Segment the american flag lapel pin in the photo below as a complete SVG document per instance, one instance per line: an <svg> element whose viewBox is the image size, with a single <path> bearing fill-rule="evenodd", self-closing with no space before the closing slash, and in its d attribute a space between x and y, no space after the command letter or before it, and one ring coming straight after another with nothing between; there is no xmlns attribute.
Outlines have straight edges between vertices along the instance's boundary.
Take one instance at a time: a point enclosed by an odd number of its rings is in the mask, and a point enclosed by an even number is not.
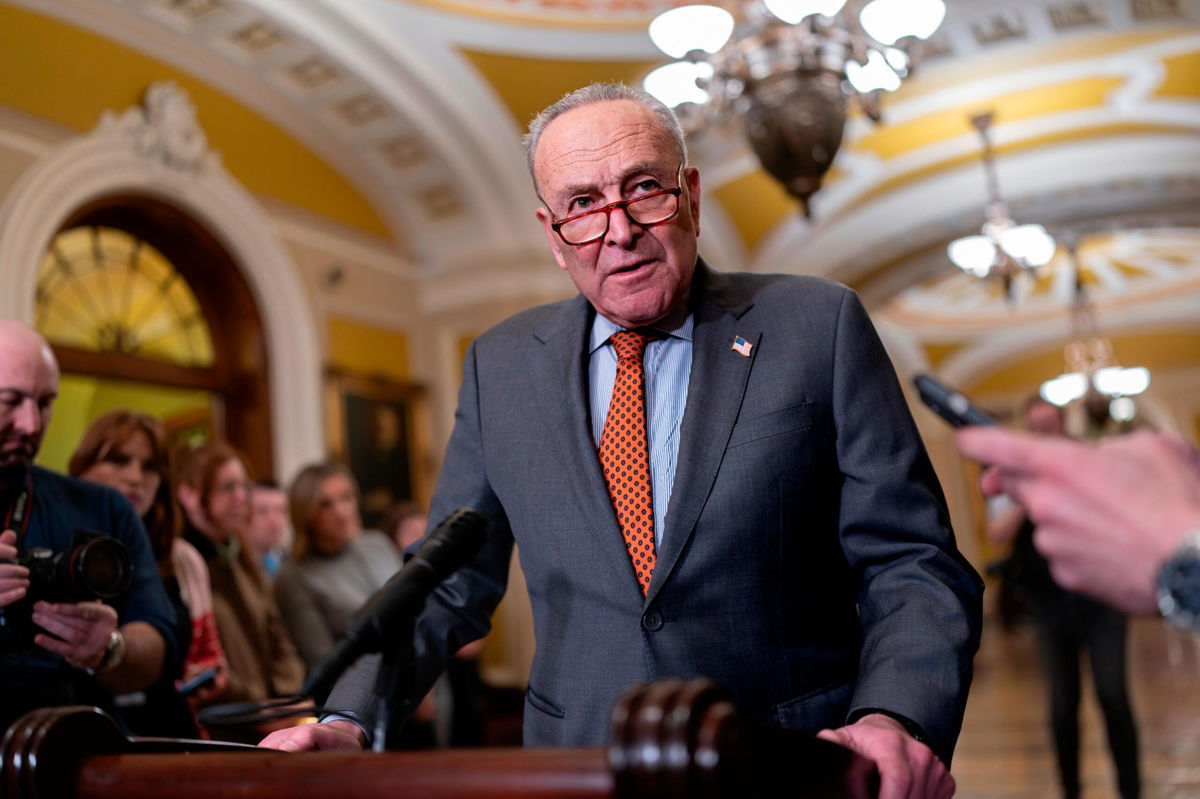
<svg viewBox="0 0 1200 799"><path fill-rule="evenodd" d="M732 350L744 357L750 357L753 345L740 335L735 337L731 347Z"/></svg>

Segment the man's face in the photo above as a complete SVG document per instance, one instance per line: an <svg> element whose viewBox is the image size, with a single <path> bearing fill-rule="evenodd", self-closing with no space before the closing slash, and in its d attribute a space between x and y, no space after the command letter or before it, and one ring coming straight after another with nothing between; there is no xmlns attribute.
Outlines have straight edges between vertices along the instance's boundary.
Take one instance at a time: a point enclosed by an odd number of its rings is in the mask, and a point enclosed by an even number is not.
<svg viewBox="0 0 1200 799"><path fill-rule="evenodd" d="M681 160L670 136L653 112L635 101L623 100L592 103L562 114L545 127L535 155L535 177L540 196L548 206L537 211L559 266L568 272L576 286L599 313L622 327L633 328L658 321L685 301L696 265L699 224L699 176L695 168L684 169L679 212L673 219L650 227L632 223L623 210L610 210L608 232L600 240L580 246L567 245L549 225L556 220L648 192L675 187Z"/></svg>
<svg viewBox="0 0 1200 799"><path fill-rule="evenodd" d="M282 490L263 486L257 486L252 489L251 505L252 505L251 519L243 538L246 545L259 554L263 554L280 546L283 542L287 521L287 496Z"/></svg>
<svg viewBox="0 0 1200 799"><path fill-rule="evenodd" d="M39 449L52 413L52 407L58 391L59 371L52 354L36 334L11 322L0 323L0 479L19 471L31 464Z"/></svg>
<svg viewBox="0 0 1200 799"><path fill-rule="evenodd" d="M233 458L225 462L217 468L205 505L206 514L211 525L219 536L221 541L225 541L234 535L240 535L248 522L250 513L248 476L240 460Z"/></svg>

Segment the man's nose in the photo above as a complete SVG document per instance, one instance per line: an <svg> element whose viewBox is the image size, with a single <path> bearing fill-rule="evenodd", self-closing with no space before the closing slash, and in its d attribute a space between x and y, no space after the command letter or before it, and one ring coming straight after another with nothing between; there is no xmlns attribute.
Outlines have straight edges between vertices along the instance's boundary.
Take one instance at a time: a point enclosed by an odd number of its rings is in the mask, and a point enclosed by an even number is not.
<svg viewBox="0 0 1200 799"><path fill-rule="evenodd" d="M609 223L607 241L627 249L633 245L644 228L632 221L625 208L620 207L609 210Z"/></svg>
<svg viewBox="0 0 1200 799"><path fill-rule="evenodd" d="M32 398L25 398L19 405L14 415L14 426L18 433L28 436L36 436L43 428L43 414L37 402Z"/></svg>

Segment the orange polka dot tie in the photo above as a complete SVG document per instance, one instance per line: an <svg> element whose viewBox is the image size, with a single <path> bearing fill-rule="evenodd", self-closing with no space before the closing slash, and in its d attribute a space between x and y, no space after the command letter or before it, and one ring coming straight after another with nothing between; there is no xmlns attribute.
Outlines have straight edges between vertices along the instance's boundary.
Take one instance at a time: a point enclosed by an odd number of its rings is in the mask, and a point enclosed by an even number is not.
<svg viewBox="0 0 1200 799"><path fill-rule="evenodd" d="M653 513L646 420L643 358L649 337L637 331L621 331L612 335L611 340L618 357L613 393L599 447L599 458L603 474L635 573L644 595L648 590L656 558Z"/></svg>

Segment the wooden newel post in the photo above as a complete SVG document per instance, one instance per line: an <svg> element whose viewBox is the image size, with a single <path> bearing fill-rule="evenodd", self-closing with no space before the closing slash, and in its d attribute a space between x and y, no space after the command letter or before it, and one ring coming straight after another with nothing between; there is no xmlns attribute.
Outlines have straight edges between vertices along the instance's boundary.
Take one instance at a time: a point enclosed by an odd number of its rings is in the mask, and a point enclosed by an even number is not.
<svg viewBox="0 0 1200 799"><path fill-rule="evenodd" d="M8 799L256 799L335 797L339 799L641 799L721 799L746 796L870 799L877 794L877 777L873 765L845 749L799 733L746 726L717 688L708 682L665 682L630 689L614 713L612 740L608 748L438 750L376 754L363 752L291 754L232 744L125 737L111 718L93 707L46 708L24 716L5 733L0 745L0 795Z"/></svg>

